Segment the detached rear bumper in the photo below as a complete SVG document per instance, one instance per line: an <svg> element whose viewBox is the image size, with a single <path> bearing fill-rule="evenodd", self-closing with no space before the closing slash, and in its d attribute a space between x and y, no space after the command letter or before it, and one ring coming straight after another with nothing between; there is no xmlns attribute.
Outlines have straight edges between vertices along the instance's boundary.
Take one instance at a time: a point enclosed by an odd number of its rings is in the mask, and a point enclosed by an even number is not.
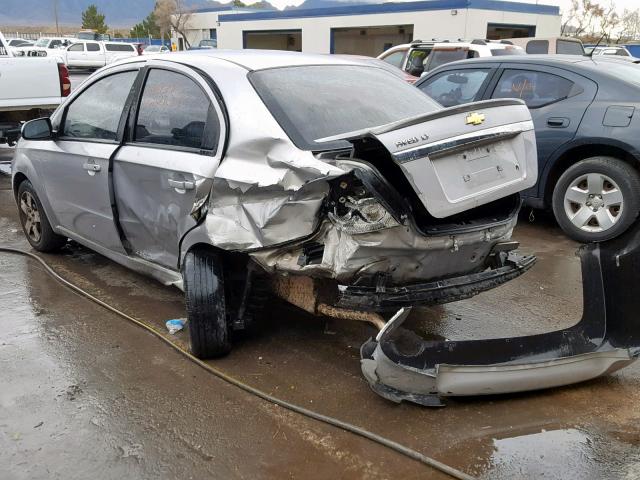
<svg viewBox="0 0 640 480"><path fill-rule="evenodd" d="M361 347L362 371L374 391L384 397L397 402L408 401L429 406L440 406L442 397L453 396L495 394L528 391L576 383L616 371L634 362L640 355L640 298L636 287L640 273L640 221L621 237L605 243L585 246L581 250L584 307L582 320L572 327L539 335L481 340L447 341L425 341L401 328L401 324L408 314L408 310L401 310L385 326L374 339L369 340ZM408 349L407 342L401 343L403 337L413 339Z"/></svg>
<svg viewBox="0 0 640 480"><path fill-rule="evenodd" d="M379 286L375 287L365 286L339 286L339 298L335 306L340 308L369 311L396 311L400 308L407 307L427 306L457 301L468 298L501 285L520 276L532 267L536 261L535 256L523 256L513 252L498 260L500 264L493 268L482 272L430 282L405 286L393 287Z"/></svg>

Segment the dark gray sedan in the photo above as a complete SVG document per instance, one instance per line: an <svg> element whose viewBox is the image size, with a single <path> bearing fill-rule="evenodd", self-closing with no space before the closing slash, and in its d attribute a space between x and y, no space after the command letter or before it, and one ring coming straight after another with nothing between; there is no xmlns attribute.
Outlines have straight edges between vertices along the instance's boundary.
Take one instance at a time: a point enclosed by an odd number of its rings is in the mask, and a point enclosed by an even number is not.
<svg viewBox="0 0 640 480"><path fill-rule="evenodd" d="M640 212L640 131L640 66L611 58L597 57L531 55L488 60L478 59L452 63L434 71L417 82L416 86L444 106L449 107L486 99L518 98L524 100L529 108L535 125L539 162L539 180L536 186L524 193L525 201L535 208L552 207L558 223L570 237L581 242L601 241L614 238L629 228Z"/></svg>

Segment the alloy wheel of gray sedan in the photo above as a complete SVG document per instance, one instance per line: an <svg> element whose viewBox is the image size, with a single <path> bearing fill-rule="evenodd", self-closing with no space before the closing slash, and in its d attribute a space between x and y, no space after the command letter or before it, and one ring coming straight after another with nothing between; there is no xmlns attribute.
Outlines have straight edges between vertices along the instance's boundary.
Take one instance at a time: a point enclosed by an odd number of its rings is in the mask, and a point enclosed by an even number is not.
<svg viewBox="0 0 640 480"><path fill-rule="evenodd" d="M569 167L559 178L554 188L552 205L555 216L560 226L568 236L577 241L586 243L610 240L627 230L637 217L640 210L640 174L633 166L617 158L601 156L582 160Z"/></svg>
<svg viewBox="0 0 640 480"><path fill-rule="evenodd" d="M603 232L613 227L621 217L624 206L624 199L620 188L614 180L607 176L599 173L593 173L580 176L571 183L564 196L565 211L571 222L578 228L587 232Z"/></svg>
<svg viewBox="0 0 640 480"><path fill-rule="evenodd" d="M38 243L42 236L40 214L37 203L30 192L26 191L22 193L20 200L20 208L24 216L24 229L27 235L33 242Z"/></svg>

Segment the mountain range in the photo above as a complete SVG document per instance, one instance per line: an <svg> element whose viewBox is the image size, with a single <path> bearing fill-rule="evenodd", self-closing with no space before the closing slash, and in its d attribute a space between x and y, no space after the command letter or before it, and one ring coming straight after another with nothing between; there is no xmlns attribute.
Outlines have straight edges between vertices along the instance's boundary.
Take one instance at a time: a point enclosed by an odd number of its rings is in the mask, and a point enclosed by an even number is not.
<svg viewBox="0 0 640 480"><path fill-rule="evenodd" d="M109 26L118 28L130 27L144 19L154 8L155 0L58 0L58 16L60 25L79 25L81 21L81 13L89 4L96 4L98 8L106 17L106 22ZM14 25L34 25L51 26L55 23L54 18L54 0L0 0L0 26L8 27ZM328 7L332 6L357 3L376 3L381 0L368 1L356 0L305 0L300 6L288 6L287 9ZM186 2L190 7L198 8L203 7L218 7L226 4L213 0L190 0ZM273 6L266 1L262 1L259 6L265 9ZM252 4L251 0L244 2Z"/></svg>

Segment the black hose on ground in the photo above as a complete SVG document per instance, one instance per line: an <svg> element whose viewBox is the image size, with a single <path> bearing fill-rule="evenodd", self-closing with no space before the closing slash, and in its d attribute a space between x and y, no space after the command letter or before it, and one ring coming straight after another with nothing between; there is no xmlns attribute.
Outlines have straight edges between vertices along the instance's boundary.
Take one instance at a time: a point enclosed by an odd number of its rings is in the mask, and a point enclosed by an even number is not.
<svg viewBox="0 0 640 480"><path fill-rule="evenodd" d="M247 384L202 361L177 345L149 326L108 304L60 276L46 261L33 253L10 247L0 247L0 253L5 253L25 256L36 261L44 267L45 271L59 282L73 291L97 304L111 312L135 324L151 333L197 365L224 381L266 401L302 415L357 435L372 441L457 479L464 480L474 480L474 477L412 449L360 427L280 399Z"/></svg>

